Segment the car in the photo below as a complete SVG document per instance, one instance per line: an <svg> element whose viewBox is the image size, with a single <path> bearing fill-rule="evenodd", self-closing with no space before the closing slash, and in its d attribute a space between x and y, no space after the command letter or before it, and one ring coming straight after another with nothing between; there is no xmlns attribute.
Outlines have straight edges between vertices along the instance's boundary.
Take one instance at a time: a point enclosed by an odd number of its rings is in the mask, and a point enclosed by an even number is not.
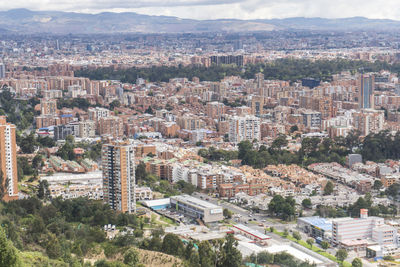
<svg viewBox="0 0 400 267"><path fill-rule="evenodd" d="M252 217L251 213L250 215L249 213L249 217Z"/></svg>
<svg viewBox="0 0 400 267"><path fill-rule="evenodd" d="M209 201L209 198L206 198L206 201Z"/></svg>
<svg viewBox="0 0 400 267"><path fill-rule="evenodd" d="M203 196L200 196L201 199L203 199Z"/></svg>
<svg viewBox="0 0 400 267"><path fill-rule="evenodd" d="M262 222L266 222L265 218L264 220L263 218Z"/></svg>
<svg viewBox="0 0 400 267"><path fill-rule="evenodd" d="M262 227L265 226L261 223L259 223L258 226Z"/></svg>

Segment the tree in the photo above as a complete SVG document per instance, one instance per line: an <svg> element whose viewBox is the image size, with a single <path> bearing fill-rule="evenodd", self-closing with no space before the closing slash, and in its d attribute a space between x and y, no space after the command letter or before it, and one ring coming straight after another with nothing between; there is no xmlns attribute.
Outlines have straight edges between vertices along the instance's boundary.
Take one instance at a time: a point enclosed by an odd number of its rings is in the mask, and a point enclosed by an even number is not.
<svg viewBox="0 0 400 267"><path fill-rule="evenodd" d="M151 106L149 106L145 111L145 113L150 114L154 114L154 112Z"/></svg>
<svg viewBox="0 0 400 267"><path fill-rule="evenodd" d="M306 241L308 245L310 245L311 250L314 242L314 239L310 238L308 239L306 240L308 241Z"/></svg>
<svg viewBox="0 0 400 267"><path fill-rule="evenodd" d="M297 231L293 233L293 237L298 241L301 240L301 236L299 232Z"/></svg>
<svg viewBox="0 0 400 267"><path fill-rule="evenodd" d="M265 251L264 251L257 253L257 264L273 264L274 262L274 255Z"/></svg>
<svg viewBox="0 0 400 267"><path fill-rule="evenodd" d="M135 170L135 176L137 180L143 180L145 179L147 174L146 169L146 165L142 162L138 164Z"/></svg>
<svg viewBox="0 0 400 267"><path fill-rule="evenodd" d="M58 240L55 236L52 236L46 247L46 252L49 257L49 258L54 259L61 257L63 254L63 252L60 244Z"/></svg>
<svg viewBox="0 0 400 267"><path fill-rule="evenodd" d="M346 259L348 255L347 251L343 249L339 249L336 253L336 258L341 262L342 262Z"/></svg>
<svg viewBox="0 0 400 267"><path fill-rule="evenodd" d="M119 100L115 100L111 102L109 106L111 111L115 109L115 107L120 107L121 105L120 101Z"/></svg>
<svg viewBox="0 0 400 267"><path fill-rule="evenodd" d="M168 254L177 256L182 255L183 251L183 243L180 238L177 235L169 233L167 234L166 234L163 240L162 247L162 251Z"/></svg>
<svg viewBox="0 0 400 267"><path fill-rule="evenodd" d="M4 230L1 226L0 229L0 266L8 266L10 267L19 266L19 261L18 254L16 249L11 242L11 241L7 240L7 238Z"/></svg>
<svg viewBox="0 0 400 267"><path fill-rule="evenodd" d="M218 267L240 267L241 265L242 260L242 256L240 252L236 247L237 247L238 243L235 239L232 234L228 234L222 248L221 258L219 262L217 264Z"/></svg>
<svg viewBox="0 0 400 267"><path fill-rule="evenodd" d="M325 250L329 248L330 246L330 244L326 241L322 241L321 243L321 247Z"/></svg>
<svg viewBox="0 0 400 267"><path fill-rule="evenodd" d="M400 191L400 184L396 183L391 185L386 189L386 194L391 197L395 199L397 198Z"/></svg>
<svg viewBox="0 0 400 267"><path fill-rule="evenodd" d="M228 219L231 219L232 217L232 213L229 209L225 208L223 210L223 216Z"/></svg>
<svg viewBox="0 0 400 267"><path fill-rule="evenodd" d="M288 142L286 136L282 134L280 134L272 143L271 148L274 149L281 150L281 148L287 146Z"/></svg>
<svg viewBox="0 0 400 267"><path fill-rule="evenodd" d="M291 125L290 132L291 133L293 133L299 130L297 125L293 125L292 127Z"/></svg>
<svg viewBox="0 0 400 267"><path fill-rule="evenodd" d="M38 189L37 196L39 199L46 200L50 199L50 194L49 185L47 180L41 180L39 183Z"/></svg>
<svg viewBox="0 0 400 267"><path fill-rule="evenodd" d="M374 183L373 188L376 190L380 190L383 185L381 181L379 180L375 180Z"/></svg>
<svg viewBox="0 0 400 267"><path fill-rule="evenodd" d="M124 260L123 262L127 265L131 267L135 267L138 264L139 260L139 254L137 250L135 248L131 247L124 253Z"/></svg>
<svg viewBox="0 0 400 267"><path fill-rule="evenodd" d="M4 174L2 170L0 170L0 200L2 200L5 196L7 194L8 180L9 179L4 179Z"/></svg>
<svg viewBox="0 0 400 267"><path fill-rule="evenodd" d="M325 186L324 191L324 195L331 195L333 192L334 186L332 182L330 181L329 180Z"/></svg>
<svg viewBox="0 0 400 267"><path fill-rule="evenodd" d="M288 232L287 228L285 228L283 232L283 236L286 237L287 237L289 233Z"/></svg>
<svg viewBox="0 0 400 267"><path fill-rule="evenodd" d="M308 209L312 207L311 199L307 198L302 201L302 205L303 207Z"/></svg>
<svg viewBox="0 0 400 267"><path fill-rule="evenodd" d="M211 244L207 241L204 241L200 242L198 251L199 255L200 262L200 266L203 267L215 266L215 253L212 248Z"/></svg>
<svg viewBox="0 0 400 267"><path fill-rule="evenodd" d="M363 265L361 259L357 258L355 258L352 262L352 267L362 267Z"/></svg>
<svg viewBox="0 0 400 267"><path fill-rule="evenodd" d="M275 229L273 229L275 228L271 226L269 229L271 233L273 233Z"/></svg>

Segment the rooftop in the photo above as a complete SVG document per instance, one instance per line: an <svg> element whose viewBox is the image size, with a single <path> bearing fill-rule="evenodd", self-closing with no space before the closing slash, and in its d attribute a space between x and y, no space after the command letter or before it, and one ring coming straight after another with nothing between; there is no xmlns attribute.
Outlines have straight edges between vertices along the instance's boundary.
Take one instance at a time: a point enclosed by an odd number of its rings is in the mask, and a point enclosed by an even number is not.
<svg viewBox="0 0 400 267"><path fill-rule="evenodd" d="M193 205L198 206L205 208L211 209L220 208L220 206L218 206L212 203L202 200L195 198L189 195L183 194L185 195L180 195L171 197L172 199L176 199L176 200L189 203Z"/></svg>

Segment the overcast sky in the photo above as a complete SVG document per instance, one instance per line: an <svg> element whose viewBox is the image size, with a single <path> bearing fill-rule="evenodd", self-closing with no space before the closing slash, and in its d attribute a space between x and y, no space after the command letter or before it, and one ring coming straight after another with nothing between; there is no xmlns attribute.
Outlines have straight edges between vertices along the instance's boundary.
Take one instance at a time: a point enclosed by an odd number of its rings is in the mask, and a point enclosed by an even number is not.
<svg viewBox="0 0 400 267"><path fill-rule="evenodd" d="M400 20L400 0L78 0L0 0L0 9L5 10L16 8L26 8L34 10L47 10L70 11L92 13L97 13L107 11L121 12L126 11L131 11L143 14L154 15L164 15L175 16L183 18L204 19L231 18L244 19L281 18L302 16L307 17L317 17L334 18L360 16L371 18L383 18Z"/></svg>

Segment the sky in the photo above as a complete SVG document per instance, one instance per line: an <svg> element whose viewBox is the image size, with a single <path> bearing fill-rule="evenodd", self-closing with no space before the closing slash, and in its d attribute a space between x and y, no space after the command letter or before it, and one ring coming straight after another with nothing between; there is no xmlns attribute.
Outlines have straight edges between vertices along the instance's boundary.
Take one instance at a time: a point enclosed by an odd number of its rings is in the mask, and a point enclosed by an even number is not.
<svg viewBox="0 0 400 267"><path fill-rule="evenodd" d="M313 17L338 18L360 16L369 18L390 19L400 20L400 11L399 4L400 0L78 0L0 0L0 9L5 10L17 8L25 8L33 10L47 10L68 11L90 13L98 13L107 11L116 12L136 12L141 14L174 16L182 18L201 19L214 19L225 18L248 19L263 19L297 17Z"/></svg>

